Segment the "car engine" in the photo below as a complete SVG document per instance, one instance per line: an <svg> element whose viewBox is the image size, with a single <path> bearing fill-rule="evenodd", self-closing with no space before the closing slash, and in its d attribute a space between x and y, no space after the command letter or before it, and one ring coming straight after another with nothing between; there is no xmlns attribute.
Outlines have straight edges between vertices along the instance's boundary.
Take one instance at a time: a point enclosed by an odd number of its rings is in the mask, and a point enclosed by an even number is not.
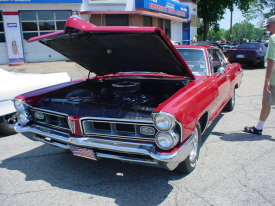
<svg viewBox="0 0 275 206"><path fill-rule="evenodd" d="M159 104L163 102L178 91L180 89L184 87L189 82L186 80L144 80L134 80L105 80L101 81L95 80L88 80L83 84L73 89L50 96L44 99L41 104L36 107L53 111L65 113L71 115L92 116L111 117L120 110L125 111L135 110L149 113L155 109ZM114 110L118 110L115 113Z"/></svg>

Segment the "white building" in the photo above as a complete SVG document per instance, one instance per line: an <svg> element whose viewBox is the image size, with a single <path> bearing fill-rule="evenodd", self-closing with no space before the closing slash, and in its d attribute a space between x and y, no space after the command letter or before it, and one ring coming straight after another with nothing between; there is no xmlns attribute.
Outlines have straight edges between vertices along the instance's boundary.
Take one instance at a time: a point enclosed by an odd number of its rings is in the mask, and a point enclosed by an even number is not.
<svg viewBox="0 0 275 206"><path fill-rule="evenodd" d="M171 40L175 40L188 45L193 36L197 34L197 5L193 1L171 0L0 0L0 64L19 65L24 64L24 62L41 62L50 61L67 60L67 58L47 47L37 42L28 43L27 40L32 37L60 30L63 30L67 18L74 14L78 14L81 18L90 22L97 26L148 26L161 27Z"/></svg>

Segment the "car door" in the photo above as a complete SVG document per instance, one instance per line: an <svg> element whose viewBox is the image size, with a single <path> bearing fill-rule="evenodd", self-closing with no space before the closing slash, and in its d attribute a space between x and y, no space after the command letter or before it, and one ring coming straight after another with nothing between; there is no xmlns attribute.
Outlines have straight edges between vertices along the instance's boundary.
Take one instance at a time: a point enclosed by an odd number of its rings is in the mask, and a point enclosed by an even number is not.
<svg viewBox="0 0 275 206"><path fill-rule="evenodd" d="M216 93L217 92L215 101L216 105L216 112L219 112L227 101L228 100L228 96L230 89L230 73L228 73L227 67L227 63L224 59L220 53L218 49L210 48L212 49L208 49L211 70L214 81L213 80L215 89Z"/></svg>

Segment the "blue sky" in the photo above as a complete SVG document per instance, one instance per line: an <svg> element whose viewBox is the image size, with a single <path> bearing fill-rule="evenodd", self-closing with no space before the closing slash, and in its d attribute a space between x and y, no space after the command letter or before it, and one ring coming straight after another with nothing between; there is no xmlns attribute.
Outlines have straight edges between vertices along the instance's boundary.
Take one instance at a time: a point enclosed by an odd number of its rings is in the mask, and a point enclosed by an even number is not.
<svg viewBox="0 0 275 206"><path fill-rule="evenodd" d="M224 16L224 20L223 18L219 23L220 25L220 29L221 28L228 30L230 27L230 20L231 14L230 16L230 12L227 8L226 13ZM242 16L241 11L240 11L237 9L236 8L233 12L232 17L232 26L236 23L238 23L244 20L245 20Z"/></svg>
<svg viewBox="0 0 275 206"><path fill-rule="evenodd" d="M239 23L245 20L245 19L242 15L241 11L236 7L235 6L233 13L232 18L233 16L232 21L232 27L235 23ZM230 12L227 8L226 13L224 16L224 19L219 22L220 26L220 28L222 28L228 30L230 27ZM258 21L256 18L255 20L249 21L251 23L255 25L256 26L258 22ZM266 10L264 11L267 12L270 10L268 9Z"/></svg>

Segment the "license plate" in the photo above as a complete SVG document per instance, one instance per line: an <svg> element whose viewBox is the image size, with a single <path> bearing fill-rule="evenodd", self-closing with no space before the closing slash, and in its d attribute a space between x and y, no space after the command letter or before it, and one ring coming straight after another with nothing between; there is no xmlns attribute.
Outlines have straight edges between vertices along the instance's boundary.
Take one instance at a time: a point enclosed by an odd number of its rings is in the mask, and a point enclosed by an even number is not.
<svg viewBox="0 0 275 206"><path fill-rule="evenodd" d="M96 162L97 158L93 150L79 147L74 147L76 146L69 145L71 152L72 150L73 155L86 158L93 160L95 160Z"/></svg>
<svg viewBox="0 0 275 206"><path fill-rule="evenodd" d="M245 55L236 55L237 58L245 58Z"/></svg>

